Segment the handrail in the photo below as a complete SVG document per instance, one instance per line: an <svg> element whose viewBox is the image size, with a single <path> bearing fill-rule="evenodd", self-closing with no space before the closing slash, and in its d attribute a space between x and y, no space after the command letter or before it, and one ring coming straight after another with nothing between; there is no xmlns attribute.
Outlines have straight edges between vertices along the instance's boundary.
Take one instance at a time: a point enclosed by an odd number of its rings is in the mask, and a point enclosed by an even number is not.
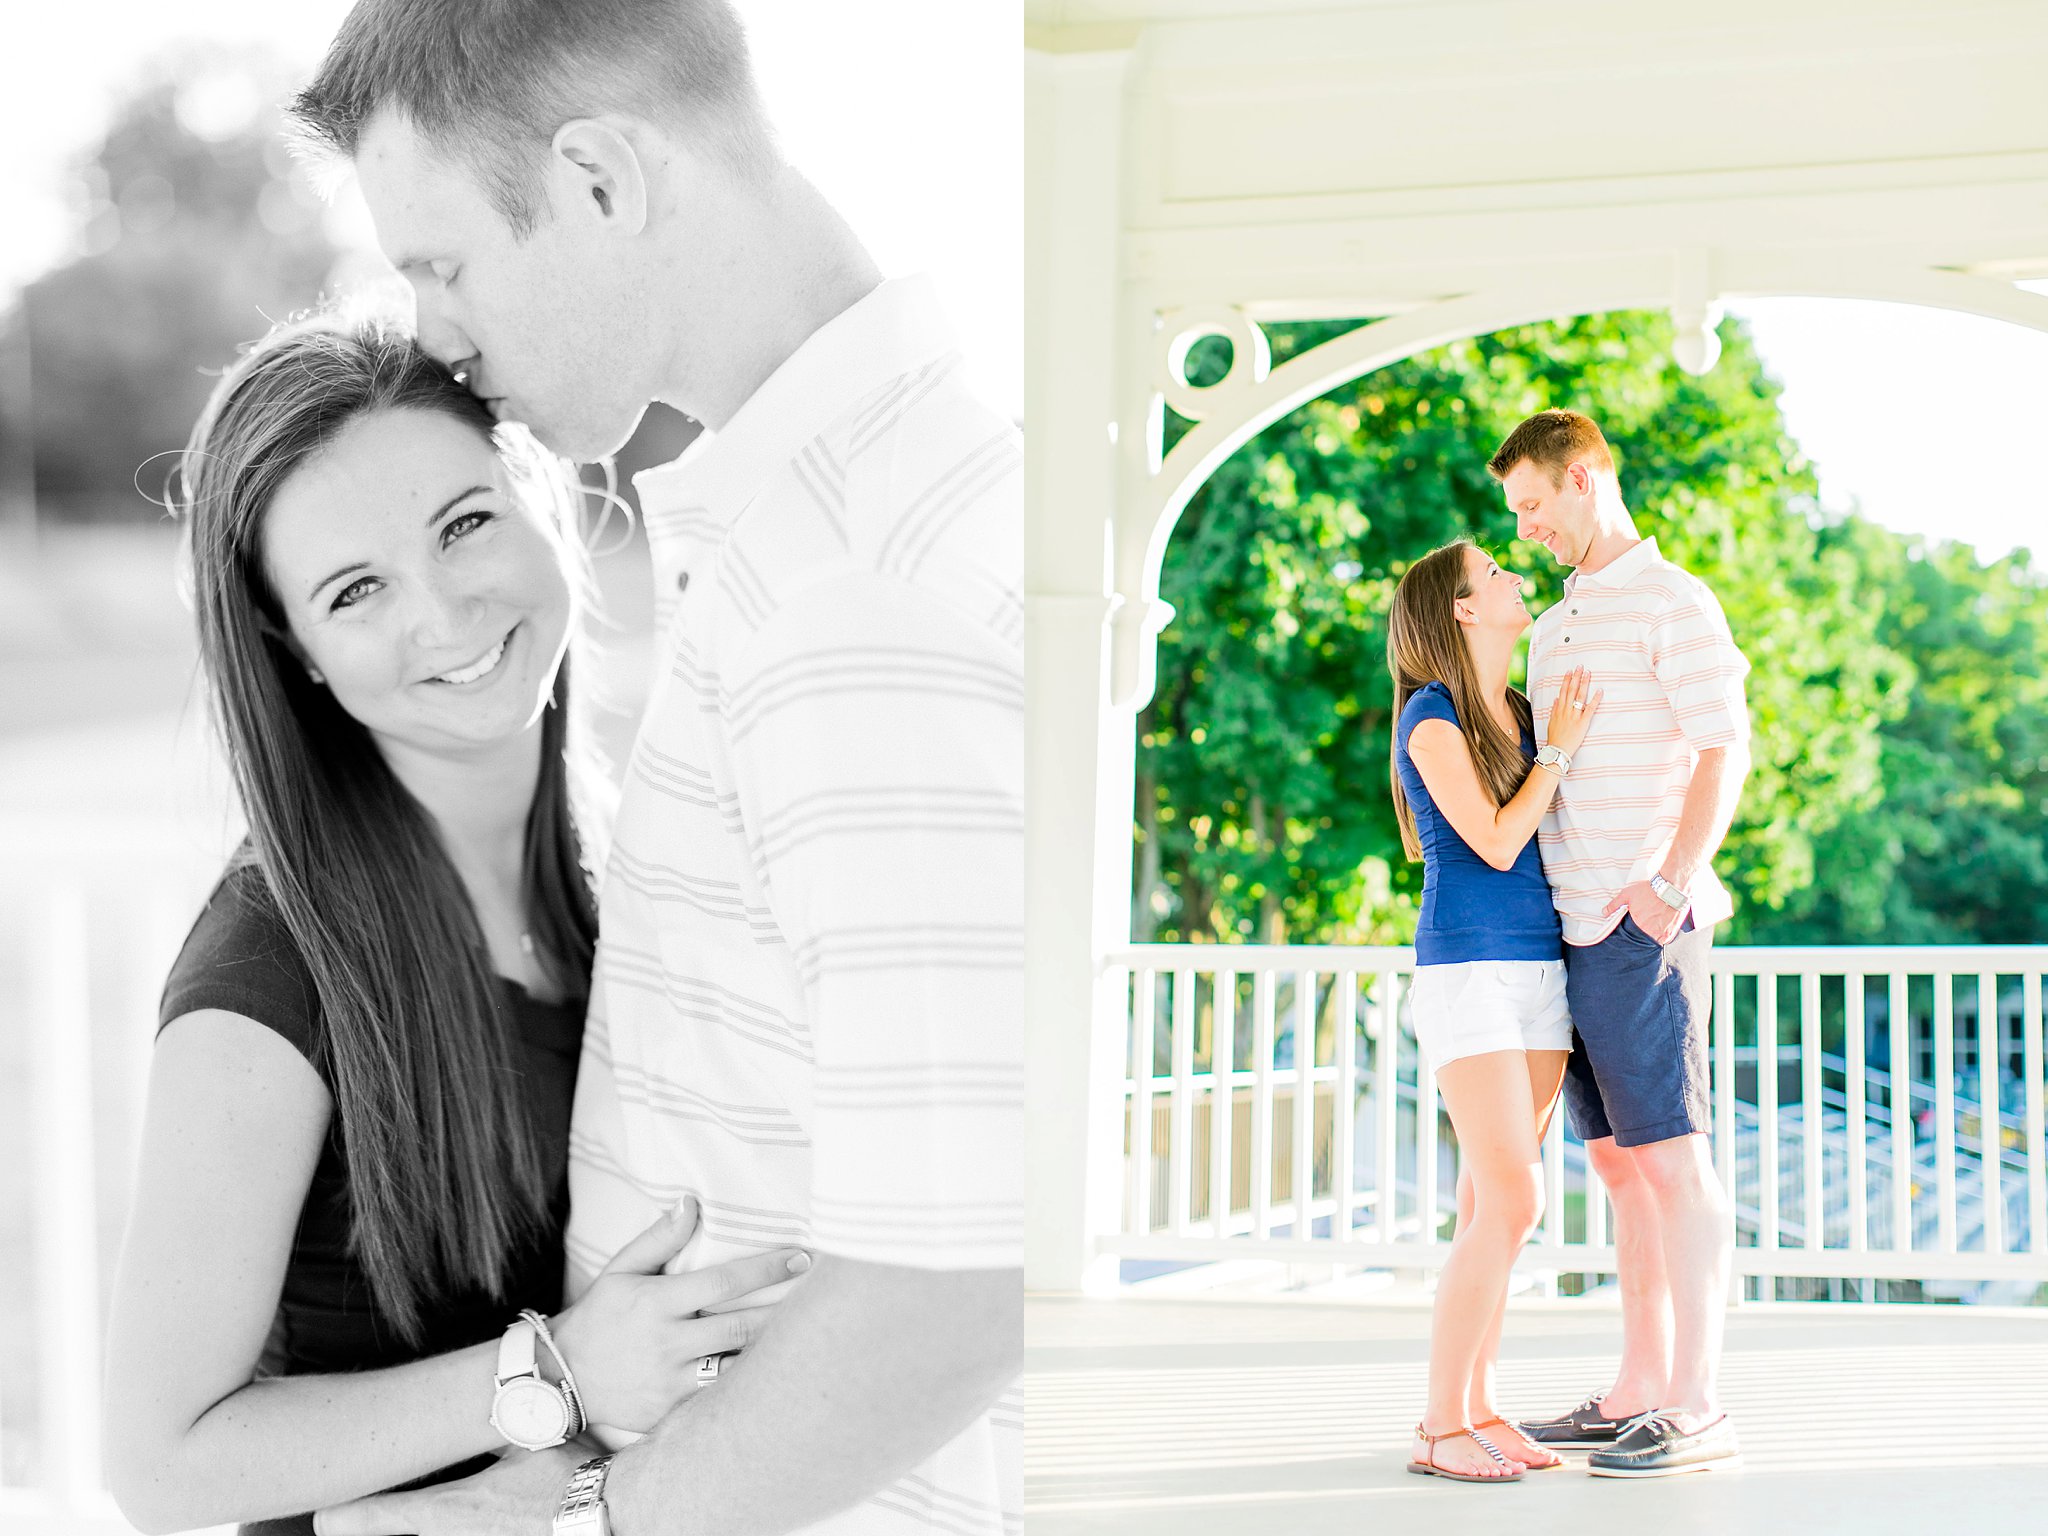
<svg viewBox="0 0 2048 1536"><path fill-rule="evenodd" d="M1957 1281L2048 1280L2048 1169L2043 1169L2042 996L2048 945L1899 946L1724 947L1711 952L1716 1159L1730 1194L1744 1194L1737 1271L1766 1284L1777 1275ZM1097 1237L1099 1252L1146 1258L1280 1257L1429 1268L1445 1254L1437 1214L1449 1206L1455 1167L1437 1156L1449 1143L1428 1065L1415 1050L1404 997L1415 954L1408 947L1142 944L1107 950L1101 969L1131 986L1132 1011L1120 1086L1131 1110L1123 1229ZM1530 1262L1565 1272L1613 1267L1606 1205L1589 1168L1555 1126L1545 1158L1551 1207ZM1204 1027L1233 1050L1230 1067L1218 1075ZM1313 1000L1314 1046L1299 1026L1300 998ZM1916 1072L1914 1050L1929 1049L1937 1075ZM2019 977L2019 1040L2013 1041L2012 978ZM1888 1047L1888 1067L1867 1062L1872 1044ZM1247 989L1252 1030L1235 1017ZM1978 1066L1957 1065L1958 1046L1973 1053Z"/></svg>

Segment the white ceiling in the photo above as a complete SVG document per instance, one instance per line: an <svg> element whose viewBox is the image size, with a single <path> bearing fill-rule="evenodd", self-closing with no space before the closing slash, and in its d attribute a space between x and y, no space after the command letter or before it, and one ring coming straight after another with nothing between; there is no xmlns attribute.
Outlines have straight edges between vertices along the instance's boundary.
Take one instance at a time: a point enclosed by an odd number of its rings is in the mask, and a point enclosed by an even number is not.
<svg viewBox="0 0 2048 1536"><path fill-rule="evenodd" d="M1082 50L1127 49L1122 185L1125 272L1162 305L1230 302L1262 312L1385 312L1504 281L1533 264L1625 262L1652 251L1726 253L1720 268L1850 263L2048 276L2048 4L1985 0L1937 6L1893 0L1719 0L1710 6L1622 0L1285 0L1027 0L1027 40L1043 61Z"/></svg>

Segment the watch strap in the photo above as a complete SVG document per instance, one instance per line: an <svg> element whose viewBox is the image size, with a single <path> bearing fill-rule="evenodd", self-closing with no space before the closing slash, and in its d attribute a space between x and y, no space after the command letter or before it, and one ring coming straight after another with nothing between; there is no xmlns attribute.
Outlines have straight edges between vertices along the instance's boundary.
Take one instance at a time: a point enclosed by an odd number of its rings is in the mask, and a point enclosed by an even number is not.
<svg viewBox="0 0 2048 1536"><path fill-rule="evenodd" d="M605 1454L586 1461L578 1466L566 1486L552 1525L552 1530L560 1536L583 1536L587 1533L605 1533L608 1529L603 1493L613 1455Z"/></svg>
<svg viewBox="0 0 2048 1536"><path fill-rule="evenodd" d="M1668 906L1675 910L1682 911L1691 905L1691 898L1683 888L1664 878L1660 873L1652 875L1650 882L1654 893Z"/></svg>
<svg viewBox="0 0 2048 1536"><path fill-rule="evenodd" d="M571 1423L568 1434L571 1439L584 1432L588 1425L588 1416L567 1361L555 1340L545 1317L536 1311L528 1309L521 1312L521 1320L527 1323L553 1359L560 1377L559 1387L570 1410Z"/></svg>
<svg viewBox="0 0 2048 1536"><path fill-rule="evenodd" d="M528 1319L528 1314L523 1313L504 1332L499 1343L496 1367L496 1385L501 1388L508 1382L522 1376L538 1376L536 1353L536 1331Z"/></svg>

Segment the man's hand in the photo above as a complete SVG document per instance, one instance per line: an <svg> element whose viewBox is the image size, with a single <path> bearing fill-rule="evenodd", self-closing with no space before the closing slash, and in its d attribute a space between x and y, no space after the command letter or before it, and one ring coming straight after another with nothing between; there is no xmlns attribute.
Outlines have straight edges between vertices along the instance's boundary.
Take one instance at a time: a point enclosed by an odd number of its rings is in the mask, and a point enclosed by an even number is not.
<svg viewBox="0 0 2048 1536"><path fill-rule="evenodd" d="M1669 944L1677 936L1690 909L1675 909L1659 897L1649 882L1645 880L1626 885L1610 902L1603 912L1603 919L1625 909L1644 933L1661 945Z"/></svg>
<svg viewBox="0 0 2048 1536"><path fill-rule="evenodd" d="M512 1450L484 1471L466 1479L417 1490L379 1494L317 1513L313 1525L318 1536L549 1536L553 1516L575 1468L598 1451L574 1442L536 1453Z"/></svg>

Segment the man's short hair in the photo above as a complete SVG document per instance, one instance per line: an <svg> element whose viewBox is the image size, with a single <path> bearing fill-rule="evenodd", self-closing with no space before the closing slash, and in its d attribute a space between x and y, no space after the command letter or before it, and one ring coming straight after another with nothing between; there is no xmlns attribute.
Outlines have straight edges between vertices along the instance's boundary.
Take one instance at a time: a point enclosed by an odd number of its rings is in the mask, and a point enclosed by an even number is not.
<svg viewBox="0 0 2048 1536"><path fill-rule="evenodd" d="M1574 462L1583 462L1612 474L1616 471L1615 457L1597 425L1586 415L1565 409L1551 409L1530 416L1513 429L1486 467L1495 481L1503 481L1524 458L1545 471L1554 486L1560 485L1567 467Z"/></svg>
<svg viewBox="0 0 2048 1536"><path fill-rule="evenodd" d="M428 144L474 173L492 203L522 239L540 224L545 156L556 129L572 119L619 110L690 132L710 152L742 172L760 171L774 162L774 138L759 100L742 25L729 0L358 0L345 19L312 82L295 99L290 110L304 145L353 160L363 126L387 107L403 117Z"/></svg>

